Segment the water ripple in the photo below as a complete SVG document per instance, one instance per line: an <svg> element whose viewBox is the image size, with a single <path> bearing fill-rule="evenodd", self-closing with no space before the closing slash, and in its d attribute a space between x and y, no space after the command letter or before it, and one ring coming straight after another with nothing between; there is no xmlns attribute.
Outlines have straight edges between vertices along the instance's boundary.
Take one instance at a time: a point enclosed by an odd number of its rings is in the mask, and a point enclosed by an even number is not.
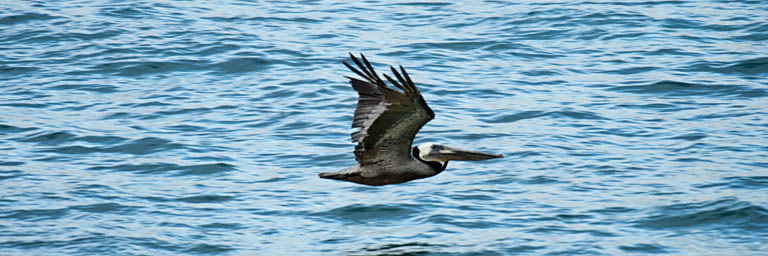
<svg viewBox="0 0 768 256"><path fill-rule="evenodd" d="M163 255L171 254L240 255L470 255L577 255L673 254L754 255L766 251L767 220L768 114L763 102L768 94L768 28L763 1L636 1L332 2L101 2L87 1L13 1L0 3L0 228L0 251L4 255ZM317 172L337 170L355 164L349 133L357 96L343 76L351 74L341 65L349 52L366 54L381 74L390 65L404 65L437 116L415 137L415 143L431 142L505 154L505 159L479 162L453 161L441 175L394 186L370 187L318 179Z"/></svg>
<svg viewBox="0 0 768 256"><path fill-rule="evenodd" d="M660 229L673 228L692 228L713 225L750 230L758 230L766 227L766 223L768 223L768 209L745 202L727 199L711 202L707 202L687 204L677 204L660 207L656 210L663 213L644 218L636 221L636 226L644 228Z"/></svg>

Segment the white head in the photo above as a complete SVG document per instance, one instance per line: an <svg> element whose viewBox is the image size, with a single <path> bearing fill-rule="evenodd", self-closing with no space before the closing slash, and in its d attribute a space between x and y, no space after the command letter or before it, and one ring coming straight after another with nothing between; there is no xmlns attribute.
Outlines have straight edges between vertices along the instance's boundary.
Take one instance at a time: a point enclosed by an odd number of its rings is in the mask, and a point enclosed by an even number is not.
<svg viewBox="0 0 768 256"><path fill-rule="evenodd" d="M433 157L438 155L439 154L435 154L440 150L438 149L441 146L433 143L424 143L417 146L417 147L419 151L419 158L425 161L439 162L441 165L445 165L445 164L448 160L435 157ZM435 151L435 153L432 152Z"/></svg>

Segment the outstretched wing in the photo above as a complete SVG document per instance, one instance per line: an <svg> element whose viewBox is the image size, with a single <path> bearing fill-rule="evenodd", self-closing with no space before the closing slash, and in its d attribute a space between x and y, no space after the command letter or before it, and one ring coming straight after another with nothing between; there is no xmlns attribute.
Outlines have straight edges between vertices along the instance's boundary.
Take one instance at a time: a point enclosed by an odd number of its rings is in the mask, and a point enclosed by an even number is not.
<svg viewBox="0 0 768 256"><path fill-rule="evenodd" d="M384 73L384 77L403 92L388 88L385 83L376 73L365 57L361 54L362 62L350 53L351 58L359 70L344 61L343 64L363 79L348 77L352 86L359 94L359 98L355 112L352 128L360 128L350 135L357 144L354 152L357 160L361 166L383 161L407 162L410 156L411 145L416 134L423 125L434 118L434 113L429 107L402 66L399 73L394 67L390 67L397 81Z"/></svg>

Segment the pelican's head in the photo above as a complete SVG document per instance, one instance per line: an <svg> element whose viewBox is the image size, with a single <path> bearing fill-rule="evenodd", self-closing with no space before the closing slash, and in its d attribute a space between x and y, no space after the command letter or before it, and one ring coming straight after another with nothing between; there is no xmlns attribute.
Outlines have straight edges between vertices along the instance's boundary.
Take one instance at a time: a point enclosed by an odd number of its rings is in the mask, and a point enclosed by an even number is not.
<svg viewBox="0 0 768 256"><path fill-rule="evenodd" d="M436 144L430 143L425 143L417 146L414 151L418 150L418 157L424 161L433 162L438 162L444 167L449 160L476 161L497 158L503 158L503 155L499 154L493 154L475 151L460 149Z"/></svg>

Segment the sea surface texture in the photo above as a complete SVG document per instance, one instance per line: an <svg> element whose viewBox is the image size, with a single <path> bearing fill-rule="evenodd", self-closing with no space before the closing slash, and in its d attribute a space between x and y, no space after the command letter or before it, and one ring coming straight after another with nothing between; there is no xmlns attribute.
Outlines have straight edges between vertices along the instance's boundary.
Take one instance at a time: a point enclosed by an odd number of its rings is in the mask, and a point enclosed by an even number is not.
<svg viewBox="0 0 768 256"><path fill-rule="evenodd" d="M0 255L648 255L768 255L768 4L764 1L239 1L10 1L0 2ZM437 116L416 137L415 143L429 142L502 154L506 158L477 162L450 162L446 171L434 177L396 185L374 187L318 178L317 173L338 170L355 164L350 132L357 95L344 76L355 76L341 64L352 54L364 53L380 74L389 72L389 65L404 65Z"/></svg>

